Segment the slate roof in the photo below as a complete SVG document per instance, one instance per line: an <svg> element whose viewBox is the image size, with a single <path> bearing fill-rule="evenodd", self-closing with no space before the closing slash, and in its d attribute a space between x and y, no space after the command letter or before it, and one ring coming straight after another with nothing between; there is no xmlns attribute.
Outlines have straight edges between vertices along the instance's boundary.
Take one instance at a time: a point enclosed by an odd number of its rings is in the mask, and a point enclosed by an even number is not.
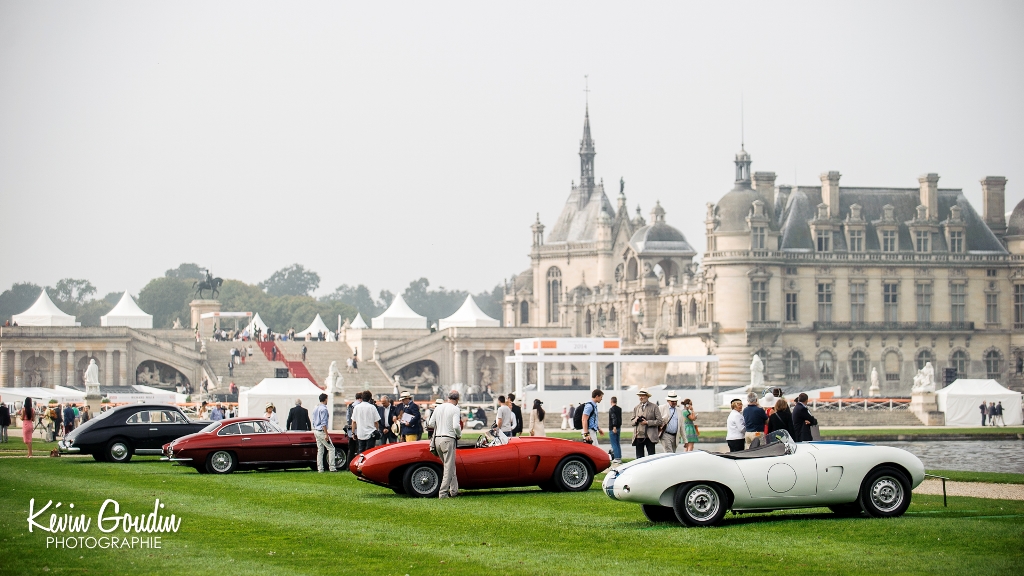
<svg viewBox="0 0 1024 576"><path fill-rule="evenodd" d="M1024 235L1024 199L1022 199L1013 210L1007 222L1007 227L1006 236L1017 236Z"/></svg>
<svg viewBox="0 0 1024 576"><path fill-rule="evenodd" d="M553 226L546 241L547 244L563 242L581 242L596 241L598 218L602 210L611 216L616 213L605 193L603 185L598 184L594 188L587 202L582 209L578 208L581 195L586 194L586 189L581 186L574 187L557 221Z"/></svg>
<svg viewBox="0 0 1024 576"><path fill-rule="evenodd" d="M638 229L630 240L630 244L638 254L675 252L684 255L696 255L695 250L690 246L681 232L675 228L663 222L656 222Z"/></svg>

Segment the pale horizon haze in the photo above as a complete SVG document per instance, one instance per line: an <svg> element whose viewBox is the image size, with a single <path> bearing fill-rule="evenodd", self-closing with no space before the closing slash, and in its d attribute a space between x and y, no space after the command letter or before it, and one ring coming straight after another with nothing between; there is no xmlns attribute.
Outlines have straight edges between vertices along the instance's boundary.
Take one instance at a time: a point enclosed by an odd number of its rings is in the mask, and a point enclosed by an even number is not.
<svg viewBox="0 0 1024 576"><path fill-rule="evenodd" d="M589 77L589 112L597 150L596 169L613 204L622 177L631 213L639 206L646 219L656 200L697 251L704 251L704 203L715 202L733 186L733 155L740 149L742 98L744 143L756 171L775 171L778 184L820 185L819 173L838 169L842 186L918 187L917 176L936 171L941 188L961 188L980 213L980 178L1007 176L1007 212L1024 198L1024 106L1024 2L523 2L499 3L439 2L2 2L0 6L0 241L3 247L0 292L16 281L52 285L65 276L91 280L100 295L127 289L135 295L149 280L186 261L208 266L216 276L256 283L295 262L321 274L320 296L344 283L400 292L415 278L428 277L432 286L480 292L529 267L530 227L537 213L549 231L579 174L579 149Z"/></svg>

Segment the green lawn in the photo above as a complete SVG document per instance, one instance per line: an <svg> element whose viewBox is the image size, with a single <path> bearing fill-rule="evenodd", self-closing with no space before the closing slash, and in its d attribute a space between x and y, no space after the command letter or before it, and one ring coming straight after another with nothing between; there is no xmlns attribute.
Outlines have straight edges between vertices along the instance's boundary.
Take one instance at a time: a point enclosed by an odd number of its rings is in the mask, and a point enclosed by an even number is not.
<svg viewBox="0 0 1024 576"><path fill-rule="evenodd" d="M322 474L301 471L237 473L229 476L202 475L149 458L138 458L126 465L96 463L90 458L0 458L0 574L337 574L569 574L731 574L750 570L806 574L946 573L1017 574L1024 557L1024 502L951 498L949 508L942 508L941 497L915 496L907 516L891 520L837 518L823 510L728 517L722 528L692 529L647 523L637 506L611 501L595 487L585 494L552 494L533 489L472 492L450 501L408 499L355 480L350 473ZM179 532L164 536L161 550L46 550L46 534L27 532L28 499L74 503L76 511L94 517L105 498L117 499L123 513L148 514L156 497L167 505L163 512L183 518ZM95 520L90 535L100 536Z"/></svg>
<svg viewBox="0 0 1024 576"><path fill-rule="evenodd" d="M953 481L966 482L982 482L1012 484L1024 484L1024 474L1010 473L986 472L955 471L951 470L928 470L927 473L940 476L946 477Z"/></svg>

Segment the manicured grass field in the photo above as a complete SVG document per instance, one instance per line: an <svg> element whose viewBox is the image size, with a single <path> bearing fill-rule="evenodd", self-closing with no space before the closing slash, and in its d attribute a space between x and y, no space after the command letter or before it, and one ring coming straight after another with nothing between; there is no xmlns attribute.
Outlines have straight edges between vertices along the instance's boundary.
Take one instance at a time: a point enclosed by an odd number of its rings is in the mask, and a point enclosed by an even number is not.
<svg viewBox="0 0 1024 576"><path fill-rule="evenodd" d="M947 470L927 470L928 473L940 476L946 477L953 481L966 482L981 482L1011 484L1024 484L1024 474L1010 473L988 472L955 471Z"/></svg>
<svg viewBox="0 0 1024 576"><path fill-rule="evenodd" d="M305 471L237 473L229 476L202 475L149 458L138 458L126 465L96 463L90 458L0 458L0 574L426 574L644 574L731 574L758 572L812 574L937 574L1016 574L1024 560L1024 502L951 498L949 508L942 508L941 497L915 496L908 514L898 519L836 518L825 510L728 517L724 525L710 530L647 523L637 506L610 501L595 487L583 494L553 494L530 489L465 493L452 501L409 499L355 480L350 473L320 474ZM122 513L149 514L157 498L182 520L179 532L165 535L161 550L47 550L45 534L27 531L29 498L40 506L48 500L61 501L94 519L89 535L100 536L94 518L105 498L118 500Z"/></svg>

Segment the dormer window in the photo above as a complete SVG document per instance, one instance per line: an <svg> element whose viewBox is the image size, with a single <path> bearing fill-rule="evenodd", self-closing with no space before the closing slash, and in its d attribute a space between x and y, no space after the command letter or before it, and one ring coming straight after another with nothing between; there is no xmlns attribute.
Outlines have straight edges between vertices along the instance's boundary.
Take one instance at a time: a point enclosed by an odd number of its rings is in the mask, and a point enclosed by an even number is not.
<svg viewBox="0 0 1024 576"><path fill-rule="evenodd" d="M917 230L915 233L915 251L919 253L930 253L930 241L931 233L926 230Z"/></svg>
<svg viewBox="0 0 1024 576"><path fill-rule="evenodd" d="M898 247L897 236L897 230L884 230L881 232L882 240L881 244L883 252L897 252Z"/></svg>
<svg viewBox="0 0 1024 576"><path fill-rule="evenodd" d="M848 233L848 239L849 251L854 252L863 252L864 248L864 231L860 229L851 229Z"/></svg>
<svg viewBox="0 0 1024 576"><path fill-rule="evenodd" d="M831 241L832 231L827 229L825 230L818 230L816 236L816 246L818 252L831 252Z"/></svg>
<svg viewBox="0 0 1024 576"><path fill-rule="evenodd" d="M751 248L754 250L762 250L766 249L766 227L762 226L752 226L752 237Z"/></svg>
<svg viewBox="0 0 1024 576"><path fill-rule="evenodd" d="M964 253L964 232L961 230L951 230L949 233L949 249L951 253Z"/></svg>

